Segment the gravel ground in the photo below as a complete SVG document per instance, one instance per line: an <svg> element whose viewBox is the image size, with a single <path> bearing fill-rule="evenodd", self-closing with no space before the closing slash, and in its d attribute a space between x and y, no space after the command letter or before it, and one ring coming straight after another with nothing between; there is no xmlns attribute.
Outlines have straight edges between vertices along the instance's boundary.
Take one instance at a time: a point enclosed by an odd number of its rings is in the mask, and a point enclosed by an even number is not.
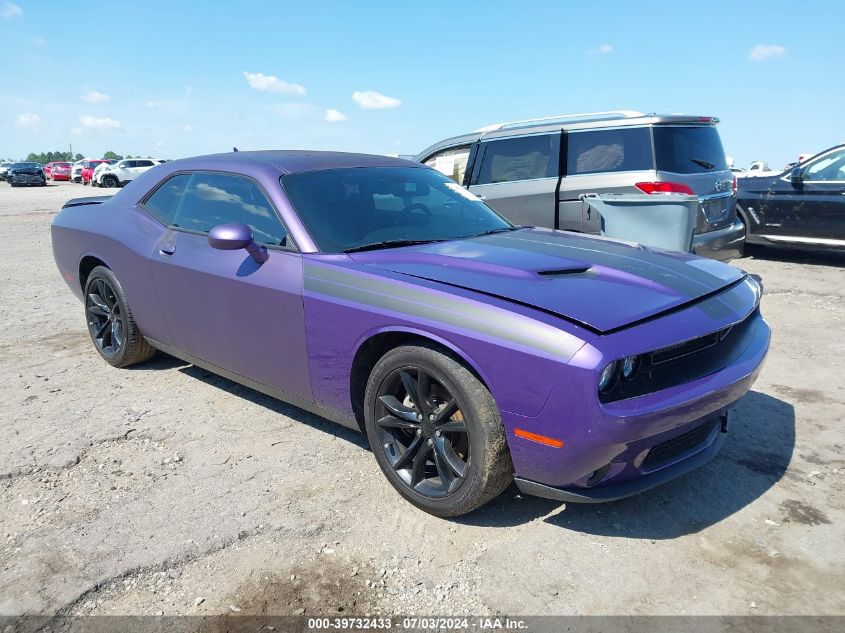
<svg viewBox="0 0 845 633"><path fill-rule="evenodd" d="M706 466L651 493L610 505L578 506L520 496L513 487L487 507L463 519L447 521L428 516L402 501L382 476L362 436L164 355L132 370L115 370L99 359L85 332L82 308L58 275L51 257L49 222L64 200L91 193L79 184L15 190L0 182L0 380L4 386L0 395L0 614L367 614L845 614L845 480L842 362L845 350L843 257L801 257L760 250L736 263L764 279L763 311L773 328L772 351L755 389L738 404L730 437L721 454Z"/></svg>

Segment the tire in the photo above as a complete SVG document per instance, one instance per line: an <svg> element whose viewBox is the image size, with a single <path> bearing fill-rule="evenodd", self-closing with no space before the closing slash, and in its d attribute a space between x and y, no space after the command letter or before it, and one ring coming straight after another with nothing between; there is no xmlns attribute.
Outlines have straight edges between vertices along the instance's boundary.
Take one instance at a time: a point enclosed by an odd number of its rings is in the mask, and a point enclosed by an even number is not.
<svg viewBox="0 0 845 633"><path fill-rule="evenodd" d="M364 400L366 433L377 462L390 483L407 500L422 510L439 517L454 517L473 511L499 495L512 481L513 469L499 410L491 394L478 378L453 356L432 345L421 343L398 347L385 354L375 365L368 380ZM421 384L425 385L423 398L410 396ZM419 415L418 401L422 402L423 416Z"/></svg>
<svg viewBox="0 0 845 633"><path fill-rule="evenodd" d="M101 185L106 188L114 188L119 185L119 181L115 176L111 175L106 175L101 180Z"/></svg>
<svg viewBox="0 0 845 633"><path fill-rule="evenodd" d="M97 266L91 272L86 282L84 294L84 305L86 321L91 338L95 348L104 360L115 367L126 367L149 360L155 353L155 349L147 343L136 324L119 280L110 269L103 266Z"/></svg>

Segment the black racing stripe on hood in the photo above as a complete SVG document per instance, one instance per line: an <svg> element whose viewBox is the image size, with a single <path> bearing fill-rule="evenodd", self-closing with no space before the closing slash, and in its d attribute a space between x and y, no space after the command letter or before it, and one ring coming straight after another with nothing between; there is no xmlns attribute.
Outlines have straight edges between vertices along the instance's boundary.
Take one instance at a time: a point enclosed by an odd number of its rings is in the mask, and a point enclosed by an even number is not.
<svg viewBox="0 0 845 633"><path fill-rule="evenodd" d="M719 280L709 272L690 266L684 266L682 271L666 265L666 256L644 247L634 249L626 244L615 244L611 241L601 241L600 246L594 248L586 247L584 236L567 236L561 233L555 234L554 241L546 241L542 235L527 233L484 236L478 239L499 247L516 249L544 255L587 261L594 266L602 266L638 276L689 296L701 295L702 291L711 292L715 282L723 289L725 282Z"/></svg>
<svg viewBox="0 0 845 633"><path fill-rule="evenodd" d="M735 287L744 281L747 275L743 275L740 279L688 301L632 322L616 327L605 330L600 329L564 314L554 311L503 295L481 290L468 286L443 281L438 279L395 271L401 274L410 277L465 290L518 305L562 319L597 335L610 335L669 315L686 309L714 297Z"/></svg>

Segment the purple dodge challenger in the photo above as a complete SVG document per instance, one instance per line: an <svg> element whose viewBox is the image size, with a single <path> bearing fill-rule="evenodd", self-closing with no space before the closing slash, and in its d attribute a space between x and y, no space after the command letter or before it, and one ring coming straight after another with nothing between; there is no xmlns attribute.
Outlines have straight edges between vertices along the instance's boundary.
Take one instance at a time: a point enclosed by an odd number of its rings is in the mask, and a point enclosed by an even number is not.
<svg viewBox="0 0 845 633"><path fill-rule="evenodd" d="M524 493L573 502L611 501L652 488L702 464L718 451L726 437L728 409L751 388L767 352L771 332L759 311L761 285L737 268L711 260L591 236L512 225L446 176L419 164L381 156L295 151L226 153L169 162L146 172L112 197L69 200L51 225L54 259L71 290L83 301L89 333L99 354L116 368L143 362L159 350L365 433L386 479L411 503L439 517L470 512L499 494L513 479Z"/></svg>

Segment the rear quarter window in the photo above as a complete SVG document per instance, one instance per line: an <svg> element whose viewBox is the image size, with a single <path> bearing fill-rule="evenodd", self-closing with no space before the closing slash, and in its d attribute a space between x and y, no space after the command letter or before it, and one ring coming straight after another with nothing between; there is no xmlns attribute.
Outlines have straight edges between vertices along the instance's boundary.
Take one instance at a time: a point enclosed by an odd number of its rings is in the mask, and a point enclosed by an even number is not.
<svg viewBox="0 0 845 633"><path fill-rule="evenodd" d="M652 156L651 137L648 128L629 128L627 129L615 129L572 132L567 135L567 175L649 170L655 168Z"/></svg>
<svg viewBox="0 0 845 633"><path fill-rule="evenodd" d="M717 129L713 126L658 126L653 131L657 170L684 174L707 173L728 170L727 159Z"/></svg>

